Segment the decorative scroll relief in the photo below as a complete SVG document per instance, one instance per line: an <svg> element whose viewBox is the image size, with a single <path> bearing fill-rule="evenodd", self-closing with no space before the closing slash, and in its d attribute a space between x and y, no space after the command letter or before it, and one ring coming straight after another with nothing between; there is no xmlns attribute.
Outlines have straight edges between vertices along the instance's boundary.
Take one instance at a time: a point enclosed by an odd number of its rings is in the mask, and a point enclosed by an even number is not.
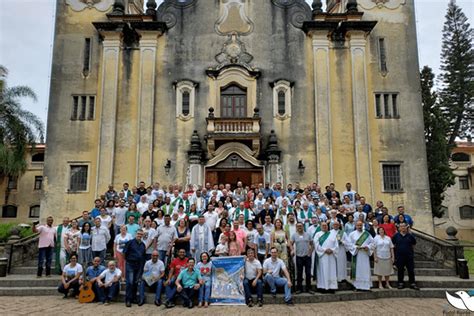
<svg viewBox="0 0 474 316"><path fill-rule="evenodd" d="M295 27L300 28L302 27L304 21L311 20L312 16L312 12L310 6L303 0L271 0L273 5L283 9L288 10L289 18L290 23Z"/></svg>
<svg viewBox="0 0 474 316"><path fill-rule="evenodd" d="M254 27L253 23L248 16L247 12L248 8L248 0L220 0L220 14L219 18L215 24L215 28L216 32L220 35L227 35L232 33L236 33L240 35L246 35L252 32Z"/></svg>
<svg viewBox="0 0 474 316"><path fill-rule="evenodd" d="M240 41L236 34L229 35L229 39L225 42L220 54L216 55L216 59L219 64L218 69L230 64L240 64L247 68L251 68L249 64L252 61L253 57L251 54L247 53L244 43Z"/></svg>
<svg viewBox="0 0 474 316"><path fill-rule="evenodd" d="M114 0L65 0L67 5L69 5L73 11L81 11L87 8L90 9L94 8L98 10L99 11L106 11L110 9L114 2Z"/></svg>
<svg viewBox="0 0 474 316"><path fill-rule="evenodd" d="M402 5L406 4L406 0L358 0L358 5L362 8L366 10L370 10L376 7L380 9L381 8L385 8L393 10L396 9Z"/></svg>
<svg viewBox="0 0 474 316"><path fill-rule="evenodd" d="M157 17L159 21L164 21L169 29L175 26L178 20L178 16L180 16L182 10L187 9L195 5L198 0L166 0L160 4L157 11Z"/></svg>

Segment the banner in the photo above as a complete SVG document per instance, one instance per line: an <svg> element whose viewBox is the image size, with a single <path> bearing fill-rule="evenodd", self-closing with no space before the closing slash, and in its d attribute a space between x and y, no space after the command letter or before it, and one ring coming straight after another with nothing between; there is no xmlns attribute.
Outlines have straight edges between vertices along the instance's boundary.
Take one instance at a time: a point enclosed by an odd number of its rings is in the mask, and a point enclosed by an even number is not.
<svg viewBox="0 0 474 316"><path fill-rule="evenodd" d="M242 256L236 256L234 257L222 257L212 258L212 286L210 302L219 305L233 305L240 304L245 305L245 298L243 286L243 282L245 263L245 258Z"/></svg>

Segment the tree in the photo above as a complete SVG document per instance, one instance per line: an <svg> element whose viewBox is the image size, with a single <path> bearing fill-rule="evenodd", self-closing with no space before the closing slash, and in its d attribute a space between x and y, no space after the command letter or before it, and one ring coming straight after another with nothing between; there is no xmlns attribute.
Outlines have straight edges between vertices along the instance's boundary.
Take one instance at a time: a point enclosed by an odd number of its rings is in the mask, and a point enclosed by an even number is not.
<svg viewBox="0 0 474 316"><path fill-rule="evenodd" d="M431 68L425 65L420 74L423 112L424 119L425 137L431 198L431 206L433 216L440 217L444 214L441 208L441 204L444 198L444 192L447 187L454 184L454 175L449 165L449 158L452 147L449 144L446 136L449 129L449 123L443 114L442 110L437 102L437 93L433 91L434 81L434 75Z"/></svg>
<svg viewBox="0 0 474 316"><path fill-rule="evenodd" d="M474 33L460 7L456 5L455 0L451 0L448 5L448 9L445 17L446 19L443 30L443 35L441 59L441 72L440 76L441 82L440 101L443 111L449 122L448 134L448 143L453 146L457 137L473 136L474 122L474 107L473 103L474 97L474 54L472 46L472 42Z"/></svg>
<svg viewBox="0 0 474 316"><path fill-rule="evenodd" d="M44 134L44 126L40 119L35 115L27 110L22 109L20 98L29 97L36 101L37 98L32 89L26 86L20 86L8 87L6 80L8 72L5 67L0 66L0 168L0 177L9 176L15 177L20 175L25 171L27 164L25 158L26 152L29 146L33 146L39 140L43 138Z"/></svg>

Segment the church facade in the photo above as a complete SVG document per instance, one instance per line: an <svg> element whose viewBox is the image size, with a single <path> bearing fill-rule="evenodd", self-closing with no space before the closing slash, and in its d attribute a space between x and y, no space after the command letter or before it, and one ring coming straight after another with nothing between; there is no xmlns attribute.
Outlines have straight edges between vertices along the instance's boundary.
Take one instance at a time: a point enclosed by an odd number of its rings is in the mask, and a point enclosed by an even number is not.
<svg viewBox="0 0 474 316"><path fill-rule="evenodd" d="M235 183L238 179L248 185L275 182L308 184L316 182L323 187L333 181L341 191L347 181L372 204L381 199L392 212L401 204L414 216L418 227L433 233L430 203L419 79L414 7L414 0L328 0L323 12L321 1L313 1L312 6L303 0L166 0L158 5L153 1L132 0L57 0L57 6L44 178L44 193L41 216L66 214L72 216L91 208L93 200L112 184L119 188L123 182L134 184L139 182L169 184Z"/></svg>

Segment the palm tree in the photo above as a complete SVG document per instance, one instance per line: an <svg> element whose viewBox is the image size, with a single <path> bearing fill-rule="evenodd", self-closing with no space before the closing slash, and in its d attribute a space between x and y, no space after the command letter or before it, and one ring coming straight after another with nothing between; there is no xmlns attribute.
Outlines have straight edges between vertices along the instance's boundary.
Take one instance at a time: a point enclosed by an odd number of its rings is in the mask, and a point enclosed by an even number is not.
<svg viewBox="0 0 474 316"><path fill-rule="evenodd" d="M6 80L8 71L5 67L0 65L0 164L0 178L7 176L17 177L25 171L27 164L25 157L27 150L29 146L33 147L38 140L43 139L44 133L44 126L41 120L35 115L29 111L22 109L20 99L26 97L30 98L36 101L37 99L36 95L32 89L26 86L20 86L8 87Z"/></svg>

